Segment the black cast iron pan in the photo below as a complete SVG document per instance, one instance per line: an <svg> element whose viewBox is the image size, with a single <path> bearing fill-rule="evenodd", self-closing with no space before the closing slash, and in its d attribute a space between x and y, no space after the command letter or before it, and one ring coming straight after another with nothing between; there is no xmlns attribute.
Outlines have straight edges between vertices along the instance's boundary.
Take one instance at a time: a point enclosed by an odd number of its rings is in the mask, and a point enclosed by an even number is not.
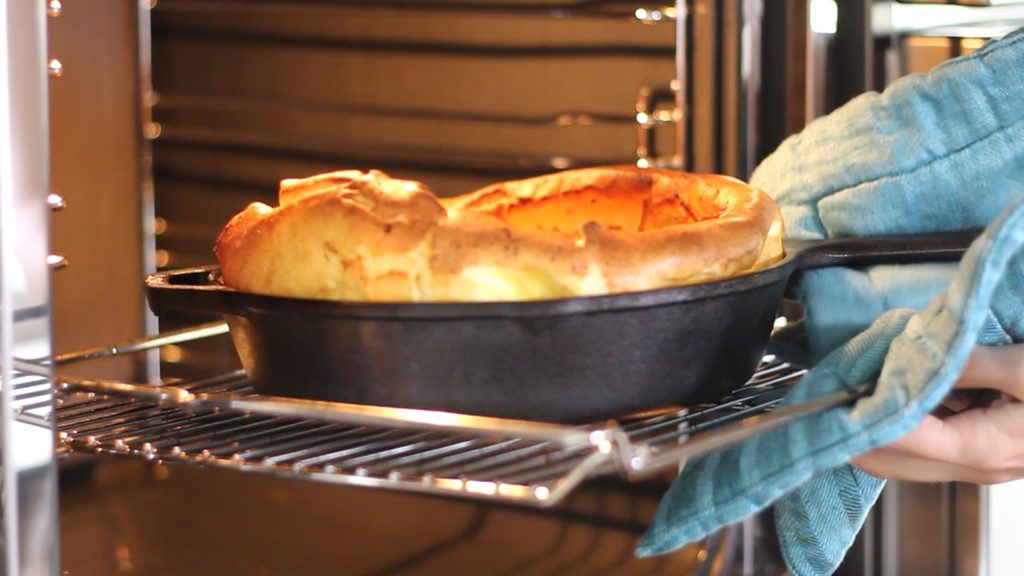
<svg viewBox="0 0 1024 576"><path fill-rule="evenodd" d="M371 303L312 300L243 293L221 285L216 266L157 273L145 279L150 307L158 315L170 310L213 312L225 315L238 354L257 391L263 394L568 423L586 422L669 405L686 405L717 400L747 381L762 358L788 282L798 271L829 266L947 261L959 259L977 231L928 235L786 243L787 257L768 269L724 280L642 292L543 301L466 303Z"/></svg>

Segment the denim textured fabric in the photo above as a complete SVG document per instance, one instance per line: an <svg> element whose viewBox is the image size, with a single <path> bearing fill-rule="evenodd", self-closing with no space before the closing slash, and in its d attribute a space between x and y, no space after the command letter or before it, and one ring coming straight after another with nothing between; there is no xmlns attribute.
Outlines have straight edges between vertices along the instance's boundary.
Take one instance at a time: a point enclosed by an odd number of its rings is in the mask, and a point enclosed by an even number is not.
<svg viewBox="0 0 1024 576"><path fill-rule="evenodd" d="M802 239L911 233L985 227L1024 187L1024 30L1020 30L965 57L949 61L926 74L910 76L894 83L883 94L865 93L829 115L812 122L759 165L750 182L771 194L781 206L788 237ZM949 283L954 266L916 267L912 275L899 266L877 266L862 270L829 269L806 272L797 293L806 310L812 352L818 359L859 332L886 309L901 307L921 308Z"/></svg>
<svg viewBox="0 0 1024 576"><path fill-rule="evenodd" d="M884 483L847 463L854 455L902 436L940 403L961 371L973 344L999 345L1024 340L1024 104L1024 33L1023 29L927 73L900 79L882 94L864 94L786 141L753 175L752 182L774 196L782 208L789 237L802 239L923 232L989 226L959 265L876 266L863 269L834 268L806 273L798 286L815 358L823 358L786 398L791 403L876 380L874 393L852 405L801 420L723 451L690 461L665 497L637 552L644 556L669 551L773 504L786 562L795 575L829 574L838 566Z"/></svg>

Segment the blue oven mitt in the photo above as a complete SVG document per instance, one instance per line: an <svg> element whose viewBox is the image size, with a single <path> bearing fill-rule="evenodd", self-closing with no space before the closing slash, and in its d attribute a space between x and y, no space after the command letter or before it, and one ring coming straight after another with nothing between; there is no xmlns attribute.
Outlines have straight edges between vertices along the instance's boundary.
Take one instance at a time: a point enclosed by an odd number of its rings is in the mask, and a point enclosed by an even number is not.
<svg viewBox="0 0 1024 576"><path fill-rule="evenodd" d="M731 448L689 462L666 495L637 552L643 556L668 551L743 518L773 503L786 560L795 575L830 574L842 559L884 483L847 463L853 456L902 436L938 405L951 388L974 344L1001 344L1024 340L1024 29L925 74L899 79L885 93L861 96L784 143L755 173L751 181L778 198L791 238L814 238L923 232L991 225L959 265L877 266L865 269L831 269L805 273L799 288L815 353L825 357L788 395L790 404L877 379L874 394L854 404L801 420Z"/></svg>

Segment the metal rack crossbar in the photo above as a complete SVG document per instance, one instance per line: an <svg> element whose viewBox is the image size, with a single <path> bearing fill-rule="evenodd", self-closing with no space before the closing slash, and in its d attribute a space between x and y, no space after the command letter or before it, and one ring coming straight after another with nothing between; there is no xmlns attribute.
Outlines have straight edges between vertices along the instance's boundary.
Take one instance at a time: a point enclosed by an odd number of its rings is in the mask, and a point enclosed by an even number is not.
<svg viewBox="0 0 1024 576"><path fill-rule="evenodd" d="M109 454L294 477L341 484L511 501L540 506L552 506L587 478L614 474L636 479L679 466L686 459L718 449L797 418L852 400L859 392L836 394L798 405L778 406L786 392L806 371L769 356L747 385L717 403L687 408L676 408L583 426L574 426L429 411L259 396L241 371L176 382L172 385L152 385L63 377L57 380L55 420L60 450ZM218 324L149 339L155 346L223 333ZM135 343L127 347L98 349L71 356L71 361L146 349L147 344Z"/></svg>

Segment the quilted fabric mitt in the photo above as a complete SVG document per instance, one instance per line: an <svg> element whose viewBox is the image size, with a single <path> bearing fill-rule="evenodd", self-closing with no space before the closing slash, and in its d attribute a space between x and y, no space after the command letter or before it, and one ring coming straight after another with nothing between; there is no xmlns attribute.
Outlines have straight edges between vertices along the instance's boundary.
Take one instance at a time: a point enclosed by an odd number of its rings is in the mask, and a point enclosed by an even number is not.
<svg viewBox="0 0 1024 576"><path fill-rule="evenodd" d="M1002 344L1024 340L1024 108L1024 33L1018 31L970 55L944 64L927 74L903 78L881 94L865 94L791 138L760 166L751 181L778 199L792 238L815 238L937 231L991 225L959 265L879 266L863 269L825 269L804 274L799 285L815 355L823 359L786 398L790 404L877 379L874 394L854 405L807 418L734 447L690 462L666 495L637 552L643 556L668 551L774 504L786 561L796 575L830 574L842 559L884 483L847 463L853 456L902 436L940 403L950 389L974 344Z"/></svg>

